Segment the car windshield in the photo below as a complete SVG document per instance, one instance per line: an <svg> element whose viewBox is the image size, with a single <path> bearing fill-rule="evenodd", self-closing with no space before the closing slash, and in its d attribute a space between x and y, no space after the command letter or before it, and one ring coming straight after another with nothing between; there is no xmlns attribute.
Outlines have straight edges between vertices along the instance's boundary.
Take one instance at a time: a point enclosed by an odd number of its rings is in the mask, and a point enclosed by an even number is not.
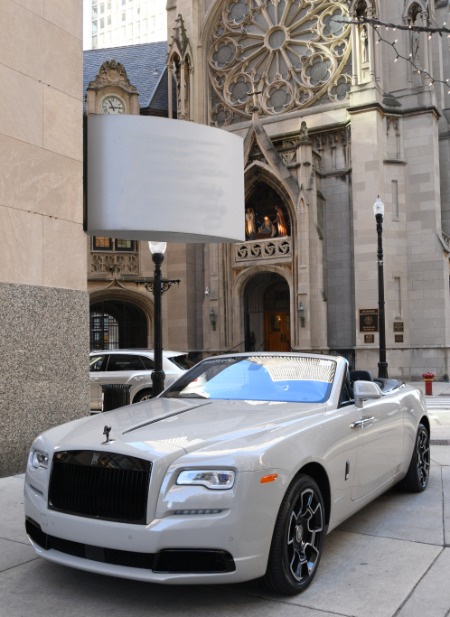
<svg viewBox="0 0 450 617"><path fill-rule="evenodd" d="M296 402L325 402L329 397L336 367L335 361L327 358L322 359L305 356L290 356L251 355L247 356L231 356L219 358L211 358L200 363L175 382L162 396L172 398L194 398Z"/></svg>

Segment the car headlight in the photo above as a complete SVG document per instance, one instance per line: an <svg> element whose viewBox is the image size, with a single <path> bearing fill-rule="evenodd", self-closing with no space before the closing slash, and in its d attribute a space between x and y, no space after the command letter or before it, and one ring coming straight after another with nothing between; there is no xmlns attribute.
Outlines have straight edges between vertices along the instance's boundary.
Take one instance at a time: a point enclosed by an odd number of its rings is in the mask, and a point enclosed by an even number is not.
<svg viewBox="0 0 450 617"><path fill-rule="evenodd" d="M235 480L235 472L230 470L219 470L198 469L194 470L185 470L180 473L177 479L177 485L202 485L209 489L218 490L227 490L232 488Z"/></svg>
<svg viewBox="0 0 450 617"><path fill-rule="evenodd" d="M49 461L48 453L38 449L32 449L30 453L29 462L32 467L36 469L40 467L47 469L48 467L48 459Z"/></svg>

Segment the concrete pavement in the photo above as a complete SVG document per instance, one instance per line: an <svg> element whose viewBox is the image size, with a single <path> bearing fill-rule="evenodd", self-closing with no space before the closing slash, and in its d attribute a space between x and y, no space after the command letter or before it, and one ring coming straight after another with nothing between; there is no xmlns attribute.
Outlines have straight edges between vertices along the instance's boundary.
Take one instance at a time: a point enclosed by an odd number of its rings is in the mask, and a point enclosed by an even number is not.
<svg viewBox="0 0 450 617"><path fill-rule="evenodd" d="M434 383L432 397L427 397L432 424L431 471L428 490L417 496L391 490L328 535L320 568L313 583L305 593L296 597L282 598L263 593L255 582L230 586L160 586L95 575L59 566L36 557L26 538L23 519L23 475L0 479L0 617L38 617L51 615L55 617L149 617L185 616L226 617L242 613L247 617L421 617L450 617L450 383Z"/></svg>

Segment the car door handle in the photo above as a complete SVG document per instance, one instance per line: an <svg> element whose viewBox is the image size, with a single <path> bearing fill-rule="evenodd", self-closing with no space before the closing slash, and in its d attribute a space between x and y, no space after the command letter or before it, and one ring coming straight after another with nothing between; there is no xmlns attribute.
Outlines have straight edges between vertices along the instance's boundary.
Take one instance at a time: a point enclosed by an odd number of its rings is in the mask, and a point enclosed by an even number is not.
<svg viewBox="0 0 450 617"><path fill-rule="evenodd" d="M373 416L369 418L363 418L361 419L356 421L349 426L352 428L362 428L371 424L375 421L375 417Z"/></svg>

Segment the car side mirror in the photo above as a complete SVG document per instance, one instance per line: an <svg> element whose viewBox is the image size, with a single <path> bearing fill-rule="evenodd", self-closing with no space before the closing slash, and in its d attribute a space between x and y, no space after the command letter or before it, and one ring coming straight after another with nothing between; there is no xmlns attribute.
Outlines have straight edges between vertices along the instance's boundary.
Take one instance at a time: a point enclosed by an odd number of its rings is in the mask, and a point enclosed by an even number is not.
<svg viewBox="0 0 450 617"><path fill-rule="evenodd" d="M359 380L354 382L353 389L355 404L359 407L363 407L363 401L380 399L384 395L380 388L376 383L369 381L365 381Z"/></svg>

